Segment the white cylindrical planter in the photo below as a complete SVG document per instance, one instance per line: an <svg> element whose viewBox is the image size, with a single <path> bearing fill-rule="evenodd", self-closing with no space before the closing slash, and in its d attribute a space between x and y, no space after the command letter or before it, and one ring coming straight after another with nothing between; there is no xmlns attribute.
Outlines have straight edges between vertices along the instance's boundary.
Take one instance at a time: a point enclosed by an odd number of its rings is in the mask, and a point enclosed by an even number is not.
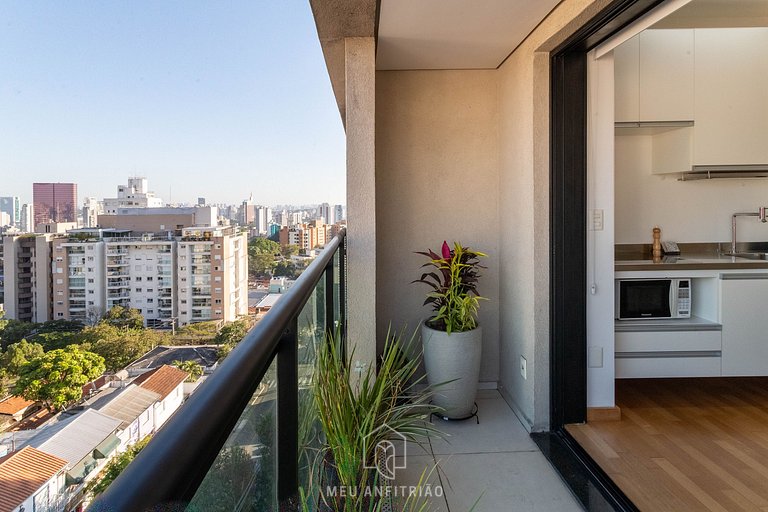
<svg viewBox="0 0 768 512"><path fill-rule="evenodd" d="M476 397L477 386L479 377L482 348L482 331L480 326L470 331L448 333L430 328L423 322L421 327L424 362L428 381L431 386L436 386L433 403L444 409L441 415L450 419L462 419L471 415Z"/></svg>

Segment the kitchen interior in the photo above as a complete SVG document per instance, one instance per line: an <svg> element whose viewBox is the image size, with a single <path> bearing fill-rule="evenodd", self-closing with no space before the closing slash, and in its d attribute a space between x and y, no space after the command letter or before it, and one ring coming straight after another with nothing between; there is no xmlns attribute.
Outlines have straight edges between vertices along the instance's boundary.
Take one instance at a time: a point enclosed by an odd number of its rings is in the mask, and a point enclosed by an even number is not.
<svg viewBox="0 0 768 512"><path fill-rule="evenodd" d="M592 231L613 213L613 351L588 344L588 371L602 366L603 353L613 355L615 407L597 407L585 425L568 426L568 430L640 510L768 510L768 359L768 87L768 0L696 0L671 2L682 7L613 48L614 124L613 209L593 218ZM606 382L588 378L588 386L607 386ZM591 389L589 395L600 396L600 390Z"/></svg>

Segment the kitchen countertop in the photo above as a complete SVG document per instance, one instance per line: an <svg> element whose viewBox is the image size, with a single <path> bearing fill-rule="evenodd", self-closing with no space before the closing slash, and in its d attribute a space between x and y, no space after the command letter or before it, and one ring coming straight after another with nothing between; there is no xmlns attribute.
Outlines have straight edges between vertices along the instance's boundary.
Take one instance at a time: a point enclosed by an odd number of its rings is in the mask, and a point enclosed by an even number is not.
<svg viewBox="0 0 768 512"><path fill-rule="evenodd" d="M664 256L660 261L655 262L651 259L642 259L642 254L630 255L624 254L615 256L615 271L667 270L726 270L749 269L768 269L768 260L756 260L738 257L727 256L711 252L681 252L680 256Z"/></svg>

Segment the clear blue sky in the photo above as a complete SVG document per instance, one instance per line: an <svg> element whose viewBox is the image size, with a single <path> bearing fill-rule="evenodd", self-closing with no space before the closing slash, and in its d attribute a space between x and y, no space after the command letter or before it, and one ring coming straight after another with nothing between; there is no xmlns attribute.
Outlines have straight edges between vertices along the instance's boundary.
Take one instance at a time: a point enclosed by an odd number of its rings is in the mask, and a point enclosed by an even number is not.
<svg viewBox="0 0 768 512"><path fill-rule="evenodd" d="M0 4L0 196L17 195L30 202L33 181L77 182L80 203L85 196L115 197L117 185L132 175L147 176L151 188L167 202L171 186L173 202L194 202L199 195L211 202L239 203L252 192L256 203L345 203L344 133L325 67L308 0L167 1L60 1L4 0Z"/></svg>

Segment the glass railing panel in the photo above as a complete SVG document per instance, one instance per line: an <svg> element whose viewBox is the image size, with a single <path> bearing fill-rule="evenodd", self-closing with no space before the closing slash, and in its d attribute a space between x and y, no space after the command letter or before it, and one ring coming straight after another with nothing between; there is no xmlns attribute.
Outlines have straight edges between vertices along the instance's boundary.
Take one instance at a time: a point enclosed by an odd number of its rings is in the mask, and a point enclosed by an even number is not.
<svg viewBox="0 0 768 512"><path fill-rule="evenodd" d="M308 495L316 495L319 491L319 468L323 455L322 448L324 444L313 394L317 349L324 340L325 324L325 285L325 279L321 278L297 319L298 349L298 402L299 462L298 466L299 476L299 486L305 490Z"/></svg>
<svg viewBox="0 0 768 512"><path fill-rule="evenodd" d="M340 290L341 284L340 265L341 251L337 250L334 255L333 261L334 271L334 280L333 278L334 286L333 294L334 306L334 321L333 332L335 333L337 328L340 326L341 318L341 295Z"/></svg>
<svg viewBox="0 0 768 512"><path fill-rule="evenodd" d="M263 511L276 510L276 469L277 435L276 410L277 386L276 376L277 360L274 359L223 447L186 510L191 512L226 511Z"/></svg>

